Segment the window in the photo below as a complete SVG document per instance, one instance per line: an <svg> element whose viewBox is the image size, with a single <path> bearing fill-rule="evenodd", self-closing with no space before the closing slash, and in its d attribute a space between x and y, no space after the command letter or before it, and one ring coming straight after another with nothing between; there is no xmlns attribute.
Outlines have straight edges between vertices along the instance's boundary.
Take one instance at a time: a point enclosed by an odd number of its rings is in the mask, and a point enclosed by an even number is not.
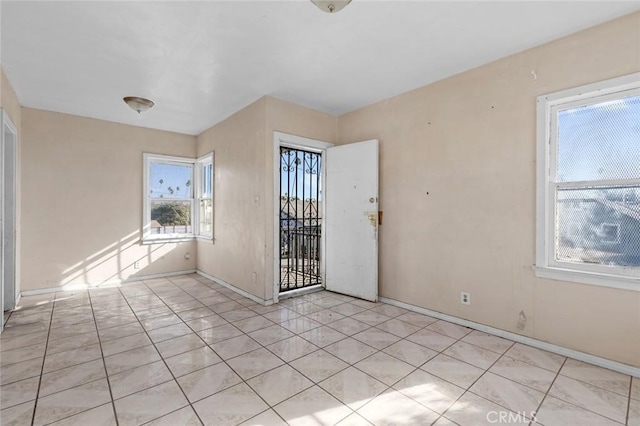
<svg viewBox="0 0 640 426"><path fill-rule="evenodd" d="M213 239L213 154L210 154L197 160L198 186L197 202L198 208L198 236L204 238Z"/></svg>
<svg viewBox="0 0 640 426"><path fill-rule="evenodd" d="M538 203L536 273L541 277L640 290L640 73L627 76L538 98Z"/></svg>
<svg viewBox="0 0 640 426"><path fill-rule="evenodd" d="M144 183L143 242L159 242L192 239L196 236L212 239L212 188L213 154L197 159L149 154L144 154Z"/></svg>

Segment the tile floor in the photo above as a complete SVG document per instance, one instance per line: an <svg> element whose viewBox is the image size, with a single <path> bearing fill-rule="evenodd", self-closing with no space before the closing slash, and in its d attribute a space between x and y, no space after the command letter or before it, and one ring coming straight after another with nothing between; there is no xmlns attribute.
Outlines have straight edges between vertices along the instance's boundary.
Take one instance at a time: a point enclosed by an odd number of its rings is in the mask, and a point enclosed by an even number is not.
<svg viewBox="0 0 640 426"><path fill-rule="evenodd" d="M640 380L382 303L376 304L326 292L314 293L265 307L197 275L190 275L128 284L118 288L103 288L23 298L21 308L9 316L1 339L1 425L131 425L379 425L439 425L525 424L556 425L640 425Z"/></svg>

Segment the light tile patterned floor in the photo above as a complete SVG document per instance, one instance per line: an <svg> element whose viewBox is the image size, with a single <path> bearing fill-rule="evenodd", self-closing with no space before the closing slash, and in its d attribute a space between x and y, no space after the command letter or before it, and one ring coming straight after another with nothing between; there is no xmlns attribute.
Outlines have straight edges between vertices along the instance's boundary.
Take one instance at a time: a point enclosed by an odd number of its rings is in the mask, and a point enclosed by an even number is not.
<svg viewBox="0 0 640 426"><path fill-rule="evenodd" d="M485 424L616 425L640 426L640 380L389 305L377 304L327 292L312 293L267 308L195 274L97 289L22 298L22 307L10 315L0 341L1 425L131 425L369 425L480 425Z"/></svg>

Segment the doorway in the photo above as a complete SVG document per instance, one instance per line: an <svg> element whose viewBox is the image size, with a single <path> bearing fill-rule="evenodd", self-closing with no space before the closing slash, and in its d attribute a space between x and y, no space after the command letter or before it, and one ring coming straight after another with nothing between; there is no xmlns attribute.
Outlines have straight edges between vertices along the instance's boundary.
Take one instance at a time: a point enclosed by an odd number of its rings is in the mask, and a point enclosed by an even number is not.
<svg viewBox="0 0 640 426"><path fill-rule="evenodd" d="M280 289L280 293L313 286L322 285L321 262L322 209L320 208L321 198L321 187L322 153L280 146L280 226L279 230L280 240Z"/></svg>
<svg viewBox="0 0 640 426"><path fill-rule="evenodd" d="M379 222L378 201L378 140L371 140L335 146L329 143L281 133L274 131L274 252L274 283L273 302L277 303L278 299L324 288L331 291L375 302L378 298L378 226Z"/></svg>
<svg viewBox="0 0 640 426"><path fill-rule="evenodd" d="M275 173L274 178L275 212L274 258L275 262L274 277L274 302L282 297L306 291L312 291L323 286L324 274L324 246L323 223L324 203L322 192L325 177L323 161L325 150L333 144L296 136L274 132L274 157Z"/></svg>
<svg viewBox="0 0 640 426"><path fill-rule="evenodd" d="M0 233L1 237L0 252L1 256L0 267L0 279L2 290L1 294L3 311L11 310L15 308L17 292L16 285L16 164L17 142L17 129L3 110L2 112L2 128L0 154Z"/></svg>

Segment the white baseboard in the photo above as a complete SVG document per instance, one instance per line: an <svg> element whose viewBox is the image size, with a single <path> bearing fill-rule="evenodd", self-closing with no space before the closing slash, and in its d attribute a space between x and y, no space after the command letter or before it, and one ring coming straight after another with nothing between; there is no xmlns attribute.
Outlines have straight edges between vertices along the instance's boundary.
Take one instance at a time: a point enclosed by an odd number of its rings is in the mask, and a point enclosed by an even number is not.
<svg viewBox="0 0 640 426"><path fill-rule="evenodd" d="M406 309L463 326L475 329L480 331L550 352L569 357L598 366L625 374L640 378L640 368L593 355L546 342L478 323L428 309L380 296L379 301L385 303Z"/></svg>
<svg viewBox="0 0 640 426"><path fill-rule="evenodd" d="M54 287L32 290L24 290L20 292L20 297L37 295L58 292L81 290L85 289L116 286L126 283L161 278L163 278L180 275L184 275L196 273L195 268L190 270L186 270L141 276L130 277L123 280L119 279L115 280L111 280L99 283L91 283L69 284L58 287Z"/></svg>
<svg viewBox="0 0 640 426"><path fill-rule="evenodd" d="M203 277L213 281L241 295L254 301L259 304L266 306L273 304L273 300L265 300L258 297L250 293L220 279L210 275L200 270L196 270L197 274Z"/></svg>

